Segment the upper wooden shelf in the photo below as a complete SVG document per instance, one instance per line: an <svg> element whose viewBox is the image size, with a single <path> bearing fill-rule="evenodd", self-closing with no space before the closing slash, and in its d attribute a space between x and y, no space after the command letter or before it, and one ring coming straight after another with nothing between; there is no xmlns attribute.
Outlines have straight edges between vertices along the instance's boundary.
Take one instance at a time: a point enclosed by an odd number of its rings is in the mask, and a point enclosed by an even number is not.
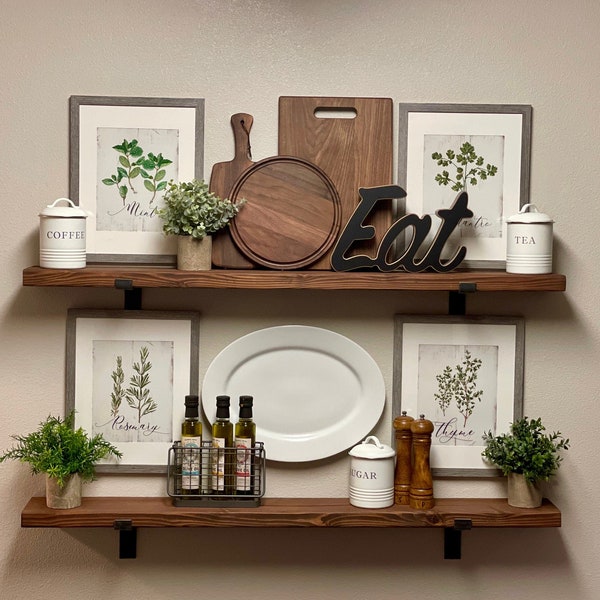
<svg viewBox="0 0 600 600"><path fill-rule="evenodd" d="M422 273L414 274L402 272L383 273L377 272L291 271L213 269L202 272L180 271L174 268L139 266L91 266L81 269L49 269L33 266L23 270L23 286L56 286L112 288L117 287L150 288L257 289L374 290L421 291L504 291L564 291L566 287L566 276L559 274L535 275L510 274L503 271L475 270L455 271L448 273Z"/></svg>
<svg viewBox="0 0 600 600"><path fill-rule="evenodd" d="M347 498L264 498L260 507L225 508L175 507L169 497L85 497L80 507L67 510L47 509L44 497L32 497L21 514L21 527L114 527L117 521L130 520L132 527L398 527L455 527L457 520L469 520L472 527L561 527L561 514L558 508L545 498L541 507L532 509L513 508L502 498L437 499L434 507L429 510L418 510L398 505L381 509L365 509L352 506Z"/></svg>

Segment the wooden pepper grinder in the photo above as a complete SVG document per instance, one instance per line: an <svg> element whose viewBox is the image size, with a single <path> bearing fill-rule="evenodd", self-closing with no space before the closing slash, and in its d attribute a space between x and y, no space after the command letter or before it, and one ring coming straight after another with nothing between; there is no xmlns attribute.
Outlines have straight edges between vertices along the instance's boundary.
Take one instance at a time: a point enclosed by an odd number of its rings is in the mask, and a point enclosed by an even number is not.
<svg viewBox="0 0 600 600"><path fill-rule="evenodd" d="M411 425L413 457L413 465L409 496L411 507L417 509L429 509L433 507L435 503L433 495L433 487L432 476L430 466L430 457L431 437L434 427L432 422L424 418L421 414L419 419L413 421Z"/></svg>
<svg viewBox="0 0 600 600"><path fill-rule="evenodd" d="M408 505L410 489L412 469L412 438L411 425L414 419L407 415L406 411L402 411L402 416L395 418L393 424L395 430L396 450L396 460L394 486L395 490L395 504Z"/></svg>

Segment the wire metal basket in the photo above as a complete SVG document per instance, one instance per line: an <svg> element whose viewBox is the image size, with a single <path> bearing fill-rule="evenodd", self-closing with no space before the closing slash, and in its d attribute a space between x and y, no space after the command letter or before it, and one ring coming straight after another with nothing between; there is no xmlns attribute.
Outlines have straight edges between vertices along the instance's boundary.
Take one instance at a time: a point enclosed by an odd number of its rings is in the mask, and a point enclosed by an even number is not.
<svg viewBox="0 0 600 600"><path fill-rule="evenodd" d="M167 471L167 493L173 500L174 506L222 507L259 506L265 491L265 450L262 442L256 442L252 448L234 447L214 447L211 441L206 441L198 448L183 447L178 441L169 449Z"/></svg>

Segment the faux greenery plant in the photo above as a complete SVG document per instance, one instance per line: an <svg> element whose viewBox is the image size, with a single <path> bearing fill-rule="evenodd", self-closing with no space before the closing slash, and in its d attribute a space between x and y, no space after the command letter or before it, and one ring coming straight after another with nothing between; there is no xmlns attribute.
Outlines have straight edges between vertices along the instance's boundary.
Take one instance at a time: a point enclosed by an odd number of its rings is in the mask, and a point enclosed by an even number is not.
<svg viewBox="0 0 600 600"><path fill-rule="evenodd" d="M82 428L74 429L74 422L75 414L73 410L63 421L60 417L49 416L45 421L41 423L38 430L27 435L15 435L11 437L18 443L0 457L0 462L10 459L14 459L29 463L33 474L44 473L55 479L60 487L64 486L69 475L78 472L83 482L92 481L95 477L95 463L109 454L120 458L123 454L99 434L90 438Z"/></svg>
<svg viewBox="0 0 600 600"><path fill-rule="evenodd" d="M209 190L208 185L202 180L195 179L190 182L184 182L176 183L170 180L164 198L164 206L156 212L163 221L163 230L164 234L190 236L199 240L218 231L226 226L238 213L244 201L234 203L227 199L222 199Z"/></svg>
<svg viewBox="0 0 600 600"><path fill-rule="evenodd" d="M532 483L542 480L548 480L557 470L562 459L558 452L569 449L569 439L565 439L560 432L545 433L545 428L540 419L529 419L525 417L511 424L510 433L494 437L489 430L483 437L486 447L482 453L483 457L500 468L505 476L511 473L522 473L526 480Z"/></svg>

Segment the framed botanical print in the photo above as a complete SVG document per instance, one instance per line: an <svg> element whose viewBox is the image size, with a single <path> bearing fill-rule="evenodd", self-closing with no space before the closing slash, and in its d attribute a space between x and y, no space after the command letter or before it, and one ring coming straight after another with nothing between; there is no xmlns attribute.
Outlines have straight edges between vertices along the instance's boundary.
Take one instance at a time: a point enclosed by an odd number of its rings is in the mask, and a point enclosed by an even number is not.
<svg viewBox="0 0 600 600"><path fill-rule="evenodd" d="M104 262L174 264L176 255L175 238L162 234L162 223L156 212L162 205L162 197L169 181L184 181L203 177L204 100L185 98L139 98L91 96L71 96L70 101L70 198L88 213L86 246L88 263Z"/></svg>
<svg viewBox="0 0 600 600"><path fill-rule="evenodd" d="M97 471L138 472L165 472L168 458L168 451L174 440L179 439L181 424L184 418L184 399L187 394L198 394L199 314L195 312L69 309L67 320L67 361L66 414L75 409L75 427L81 427L90 435L101 434L123 452L123 458L117 462L111 459L98 464Z"/></svg>
<svg viewBox="0 0 600 600"><path fill-rule="evenodd" d="M393 406L394 417L404 411L415 419L422 415L433 423L430 463L433 475L475 477L499 475L499 470L485 462L481 455L484 448L483 433L490 431L495 435L508 432L511 423L522 416L523 404L524 319L518 317L414 316L396 315L395 320Z"/></svg>
<svg viewBox="0 0 600 600"><path fill-rule="evenodd" d="M506 264L506 218L515 214L529 201L530 157L532 106L526 105L418 104L399 104L399 161L398 182L407 192L405 212L432 215L432 232L437 231L441 219L434 213L441 208L449 208L459 193L467 191L469 209L474 213L473 217L462 220L452 242L456 246L464 246L467 251L463 266L471 268L504 269Z"/></svg>

